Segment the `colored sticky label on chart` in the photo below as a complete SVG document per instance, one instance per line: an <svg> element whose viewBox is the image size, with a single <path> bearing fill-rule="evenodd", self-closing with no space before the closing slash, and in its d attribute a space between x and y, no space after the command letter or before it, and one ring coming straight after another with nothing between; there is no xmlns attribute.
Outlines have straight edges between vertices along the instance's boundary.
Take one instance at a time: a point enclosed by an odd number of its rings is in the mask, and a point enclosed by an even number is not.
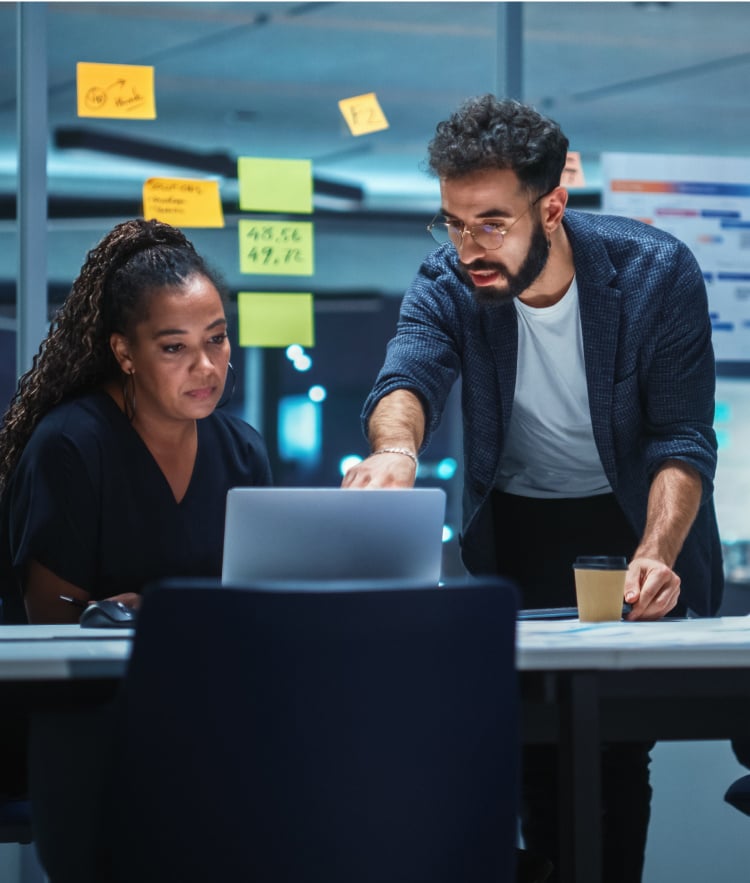
<svg viewBox="0 0 750 883"><path fill-rule="evenodd" d="M297 344L304 346L314 346L314 326L313 295L309 293L285 293L239 292L237 297L239 324L239 346L282 347Z"/></svg>
<svg viewBox="0 0 750 883"><path fill-rule="evenodd" d="M312 163L308 160L269 159L249 157L239 157L238 162L239 202L241 211L250 211L311 213L313 208L312 201L313 192L312 173Z"/></svg>
<svg viewBox="0 0 750 883"><path fill-rule="evenodd" d="M360 95L338 101L339 108L352 134L356 136L385 129L390 127L374 92Z"/></svg>
<svg viewBox="0 0 750 883"><path fill-rule="evenodd" d="M154 86L154 66L104 64L80 62L77 65L77 112L79 117L121 118L138 119L156 119L156 112Z"/></svg>
<svg viewBox="0 0 750 883"><path fill-rule="evenodd" d="M313 275L313 223L306 222L279 221L240 219L238 223L240 266L240 272L248 274L275 275Z"/></svg>
<svg viewBox="0 0 750 883"><path fill-rule="evenodd" d="M206 227L217 228L224 227L224 221L218 181L168 178L150 178L145 183L143 189L143 215L145 219L155 219L179 227Z"/></svg>

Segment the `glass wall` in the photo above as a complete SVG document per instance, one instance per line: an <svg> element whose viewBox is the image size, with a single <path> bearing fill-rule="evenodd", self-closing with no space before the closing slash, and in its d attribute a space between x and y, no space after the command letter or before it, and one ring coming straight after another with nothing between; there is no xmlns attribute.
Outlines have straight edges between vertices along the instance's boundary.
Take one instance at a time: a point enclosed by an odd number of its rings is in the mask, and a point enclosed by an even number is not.
<svg viewBox="0 0 750 883"><path fill-rule="evenodd" d="M48 225L33 244L47 261L51 307L60 302L90 248L117 221L141 214L144 182L156 177L218 181L224 227L187 230L197 247L223 272L232 292L233 360L239 379L231 407L258 426L269 441L277 484L337 485L343 460L367 453L358 414L395 325L400 297L432 243L424 228L439 204L437 184L424 171L425 148L437 124L465 97L489 91L525 99L560 122L580 156L583 175L571 189L571 206L600 212L605 181L601 157L608 152L743 158L750 140L747 88L750 5L743 3L366 3L51 3L46 6ZM239 157L310 160L313 180L313 211L304 217L314 227L314 267L309 276L241 272L239 222L248 218L301 219L293 213L258 214L241 208L236 166ZM0 3L0 395L7 402L15 383L17 126L17 3ZM742 365L733 365L730 376L720 376L718 424L722 448L716 496L723 535L732 546L733 567L742 568L750 520L741 490L750 483L744 436L750 429L750 388ZM239 346L236 294L241 291L313 293L316 340L299 350ZM77 67L80 62L153 68L155 112L154 119L80 115ZM455 400L423 463L420 482L445 486L449 493L449 527L456 532L460 516L460 428ZM348 116L338 102L373 95L386 125L357 135ZM100 84L105 98L124 98L120 79ZM458 568L454 539L445 547L450 572Z"/></svg>

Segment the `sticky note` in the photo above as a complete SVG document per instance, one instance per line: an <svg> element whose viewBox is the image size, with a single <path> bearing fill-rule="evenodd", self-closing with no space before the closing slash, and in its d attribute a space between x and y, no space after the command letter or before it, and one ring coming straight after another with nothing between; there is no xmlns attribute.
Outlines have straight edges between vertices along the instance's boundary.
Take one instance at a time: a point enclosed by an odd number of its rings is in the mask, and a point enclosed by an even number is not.
<svg viewBox="0 0 750 883"><path fill-rule="evenodd" d="M238 225L240 264L240 272L248 274L275 275L313 275L313 223L304 222L240 219Z"/></svg>
<svg viewBox="0 0 750 883"><path fill-rule="evenodd" d="M80 62L77 65L77 105L79 117L123 118L138 119L156 119L154 87L154 66L104 64Z"/></svg>
<svg viewBox="0 0 750 883"><path fill-rule="evenodd" d="M585 186L585 178L581 162L580 152L574 151L568 151L566 161L560 182L563 187L570 187L572 188Z"/></svg>
<svg viewBox="0 0 750 883"><path fill-rule="evenodd" d="M341 100L337 103L352 134L356 136L380 130L387 129L389 125L376 97L375 93L368 93Z"/></svg>
<svg viewBox="0 0 750 883"><path fill-rule="evenodd" d="M219 191L218 181L169 178L150 178L145 183L143 189L143 218L154 219L179 227L224 227L224 220Z"/></svg>
<svg viewBox="0 0 750 883"><path fill-rule="evenodd" d="M287 293L239 292L237 297L239 324L239 346L284 347L293 344L304 346L314 346L314 328L313 297L312 293Z"/></svg>
<svg viewBox="0 0 750 883"><path fill-rule="evenodd" d="M311 213L313 208L312 201L313 190L312 171L312 163L308 160L270 159L247 157L239 157L238 162L239 200L240 209L244 211Z"/></svg>

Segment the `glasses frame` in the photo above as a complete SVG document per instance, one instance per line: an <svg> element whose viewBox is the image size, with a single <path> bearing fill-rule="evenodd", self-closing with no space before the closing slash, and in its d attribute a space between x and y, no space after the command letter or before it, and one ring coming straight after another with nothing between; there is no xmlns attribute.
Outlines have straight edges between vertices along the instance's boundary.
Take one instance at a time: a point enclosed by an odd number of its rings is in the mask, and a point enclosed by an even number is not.
<svg viewBox="0 0 750 883"><path fill-rule="evenodd" d="M441 213L435 215L426 228L434 240L440 244L448 244L437 239L433 231L437 227L446 228L448 240L459 253L463 247L465 234L469 233L477 246L485 251L492 251L499 250L504 245L505 237L516 224L531 211L534 206L551 191L535 198L520 215L502 230L496 230L495 234L501 237L499 243L494 246L486 246L479 242L475 230L489 225L485 224L466 225L462 222L456 222L461 224L460 241L456 242L448 231L449 223Z"/></svg>

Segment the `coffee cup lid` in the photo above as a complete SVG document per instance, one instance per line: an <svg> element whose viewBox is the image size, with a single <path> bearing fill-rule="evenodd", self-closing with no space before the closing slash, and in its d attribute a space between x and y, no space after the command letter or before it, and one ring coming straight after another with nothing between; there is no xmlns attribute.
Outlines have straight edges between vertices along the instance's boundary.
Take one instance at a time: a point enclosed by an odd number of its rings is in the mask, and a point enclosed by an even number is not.
<svg viewBox="0 0 750 883"><path fill-rule="evenodd" d="M578 556L573 566L576 569L624 570L627 570L627 559L623 556Z"/></svg>

